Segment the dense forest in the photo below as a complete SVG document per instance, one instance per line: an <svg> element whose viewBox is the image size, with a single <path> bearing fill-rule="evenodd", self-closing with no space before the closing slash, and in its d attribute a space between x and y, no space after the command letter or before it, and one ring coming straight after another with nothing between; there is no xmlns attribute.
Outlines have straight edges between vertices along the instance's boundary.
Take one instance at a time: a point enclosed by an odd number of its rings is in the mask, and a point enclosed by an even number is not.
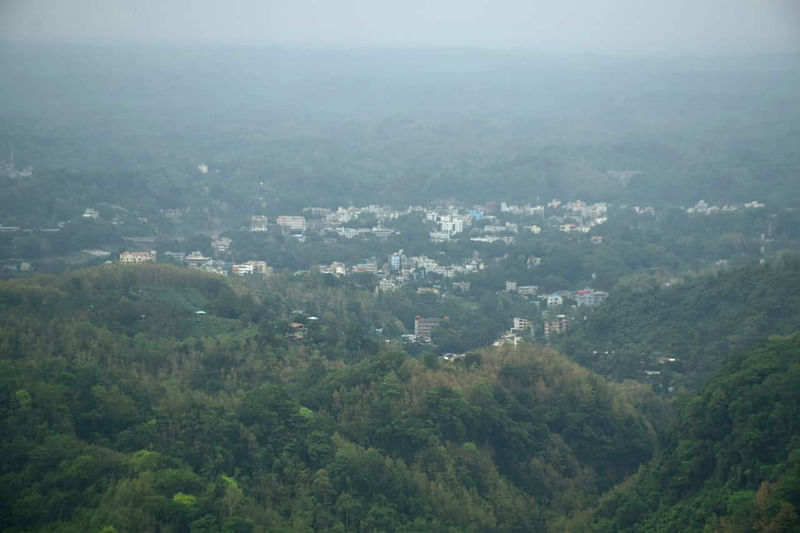
<svg viewBox="0 0 800 533"><path fill-rule="evenodd" d="M289 321L296 317L298 301L324 316L360 300L351 287L329 287L327 292L262 286L255 291L208 274L173 267L109 265L56 277L41 277L5 282L0 286L2 377L2 529L6 531L573 531L585 526L604 531L699 530L739 531L756 523L771 531L793 531L797 503L797 337L779 339L730 359L697 396L679 395L674 416L668 403L640 382L611 383L550 349L531 345L478 350L453 363L424 352L413 358L399 345L379 342L354 323L335 342L324 329L295 341ZM726 290L745 270L696 280L709 295ZM777 288L796 264L787 258L769 278ZM363 307L363 314L380 316L380 309Z"/></svg>
<svg viewBox="0 0 800 533"><path fill-rule="evenodd" d="M698 394L680 399L677 423L658 459L643 467L630 482L607 495L593 516L593 527L572 526L577 531L630 532L641 531L800 532L800 411L800 336L796 334L789 337L775 337L756 349L728 361L717 375Z"/></svg>
<svg viewBox="0 0 800 533"><path fill-rule="evenodd" d="M654 455L668 416L664 404L642 385L615 386L548 349L530 347L475 351L457 364L426 357L415 359L392 346L367 356L356 332L345 339L348 360L339 359L335 351L289 340L277 327L286 318L265 292L257 301L209 275L169 267L133 268L110 266L60 277L5 282L0 289L2 316L2 527L4 531L261 531L451 531L543 531L548 520L588 505ZM256 326L231 317L245 311L265 316ZM152 317L159 327L138 326Z"/></svg>
<svg viewBox="0 0 800 533"><path fill-rule="evenodd" d="M687 279L672 286L654 283L640 287L620 287L602 307L591 313L577 327L560 338L557 344L561 350L582 364L602 374L616 378L641 377L643 370L658 368L661 373L657 379L667 382L677 379L682 385L697 388L715 373L723 362L733 354L753 348L769 335L788 335L800 329L800 296L790 288L800 285L800 257L787 255L777 261L765 264L748 264Z"/></svg>

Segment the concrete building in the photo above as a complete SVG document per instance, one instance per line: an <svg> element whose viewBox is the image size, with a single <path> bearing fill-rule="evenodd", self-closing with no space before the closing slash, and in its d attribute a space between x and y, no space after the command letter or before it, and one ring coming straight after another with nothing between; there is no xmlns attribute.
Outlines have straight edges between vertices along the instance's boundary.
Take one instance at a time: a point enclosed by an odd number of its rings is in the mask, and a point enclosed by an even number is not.
<svg viewBox="0 0 800 533"><path fill-rule="evenodd" d="M268 275L271 269L265 261L253 260L238 264L232 265L232 273L237 276L251 275L253 274Z"/></svg>
<svg viewBox="0 0 800 533"><path fill-rule="evenodd" d="M185 257L184 261L189 267L198 268L204 267L211 266L212 262L212 258L206 257L199 251L193 251Z"/></svg>
<svg viewBox="0 0 800 533"><path fill-rule="evenodd" d="M252 215L250 221L250 232L268 232L268 217L260 215Z"/></svg>
<svg viewBox="0 0 800 533"><path fill-rule="evenodd" d="M513 317L513 324L512 331L522 331L531 329L532 325L531 321L529 319L520 317Z"/></svg>
<svg viewBox="0 0 800 533"><path fill-rule="evenodd" d="M239 276L252 275L254 271L252 264L233 264L232 267L232 272L235 276Z"/></svg>
<svg viewBox="0 0 800 533"><path fill-rule="evenodd" d="M517 285L517 291L520 295L529 296L536 296L538 293L538 285Z"/></svg>
<svg viewBox="0 0 800 533"><path fill-rule="evenodd" d="M212 241L211 245L214 250L219 253L226 253L229 251L232 240L227 237L222 237Z"/></svg>
<svg viewBox="0 0 800 533"><path fill-rule="evenodd" d="M403 253L402 249L394 253L389 256L389 262L391 270L398 271L404 269L408 267L408 259Z"/></svg>
<svg viewBox="0 0 800 533"><path fill-rule="evenodd" d="M306 232L306 221L305 217L301 216L293 216L281 215L276 219L276 223L283 228L288 231L295 232Z"/></svg>
<svg viewBox="0 0 800 533"><path fill-rule="evenodd" d="M442 319L438 318L424 318L420 316L415 316L415 326L414 333L417 342L422 342L431 343L431 332L440 325ZM444 320L448 320L446 316Z"/></svg>
<svg viewBox="0 0 800 533"><path fill-rule="evenodd" d="M570 324L570 319L562 314L558 314L555 320L544 321L544 334L547 339L549 339L551 335L565 332L569 328Z"/></svg>
<svg viewBox="0 0 800 533"><path fill-rule="evenodd" d="M395 282L390 279L380 279L378 283L377 290L383 292L393 292L396 288Z"/></svg>
<svg viewBox="0 0 800 533"><path fill-rule="evenodd" d="M596 291L592 289L577 290L575 297L578 306L595 306L600 304L610 295L606 292L600 291Z"/></svg>
<svg viewBox="0 0 800 533"><path fill-rule="evenodd" d="M376 274L378 269L377 260L372 258L363 263L359 263L355 265L351 268L352 273L363 273Z"/></svg>
<svg viewBox="0 0 800 533"><path fill-rule="evenodd" d="M155 263L157 259L157 252L153 250L149 251L139 252L133 252L125 251L120 254L120 263L126 263L140 264L143 263Z"/></svg>

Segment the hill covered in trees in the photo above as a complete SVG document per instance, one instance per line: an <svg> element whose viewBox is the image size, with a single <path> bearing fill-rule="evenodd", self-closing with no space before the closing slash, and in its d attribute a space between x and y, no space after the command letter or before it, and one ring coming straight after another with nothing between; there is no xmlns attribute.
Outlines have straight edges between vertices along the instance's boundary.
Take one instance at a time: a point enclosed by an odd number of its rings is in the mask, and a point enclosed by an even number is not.
<svg viewBox="0 0 800 533"><path fill-rule="evenodd" d="M800 508L800 334L784 338L773 338L760 347L725 364L720 373L707 384L699 394L681 399L678 422L660 457L641 469L630 483L607 496L590 521L594 526L583 528L573 523L574 530L613 532L664 531L698 531L742 532L746 531L791 532L800 531L798 512Z"/></svg>
<svg viewBox="0 0 800 533"><path fill-rule="evenodd" d="M0 492L0 528L7 531L544 531L552 520L586 507L654 455L666 416L663 403L640 384L613 385L551 350L531 346L475 351L457 363L412 358L395 345L380 346L355 325L331 343L310 333L305 341L292 340L293 295L267 288L250 292L210 275L174 268L112 265L65 275L12 281L0 284ZM321 291L329 309L361 302L346 287ZM364 304L365 317L380 313ZM306 300L308 310L323 304Z"/></svg>
<svg viewBox="0 0 800 533"><path fill-rule="evenodd" d="M580 363L604 375L615 378L644 378L643 370L654 370L661 373L654 380L663 385L687 385L696 389L714 374L729 356L754 348L768 335L788 335L800 329L800 295L793 289L800 285L800 256L787 254L775 261L764 264L745 264L715 273L691 277L668 286L661 282L642 287L620 285L602 307L591 313L571 331L557 341L557 347Z"/></svg>

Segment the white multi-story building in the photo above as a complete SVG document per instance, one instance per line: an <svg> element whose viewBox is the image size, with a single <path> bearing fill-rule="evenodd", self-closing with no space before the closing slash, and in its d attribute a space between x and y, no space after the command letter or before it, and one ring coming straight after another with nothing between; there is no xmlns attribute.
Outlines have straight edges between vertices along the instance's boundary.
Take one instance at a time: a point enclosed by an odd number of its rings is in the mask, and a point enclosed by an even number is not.
<svg viewBox="0 0 800 533"><path fill-rule="evenodd" d="M448 214L441 217L439 223L441 232L453 235L460 233L464 230L465 222L462 217L455 215Z"/></svg>
<svg viewBox="0 0 800 533"><path fill-rule="evenodd" d="M424 318L420 316L415 316L415 330L414 332L417 342L431 342L431 332L440 325L442 319L438 318Z"/></svg>
<svg viewBox="0 0 800 533"><path fill-rule="evenodd" d="M227 237L222 237L219 239L213 240L211 244L213 249L219 253L226 253L229 251L232 240Z"/></svg>
<svg viewBox="0 0 800 533"><path fill-rule="evenodd" d="M590 289L586 289L577 291L575 297L578 306L596 306L603 302L609 295L607 292L597 291Z"/></svg>
<svg viewBox="0 0 800 533"><path fill-rule="evenodd" d="M436 231L434 232L430 232L430 237L431 241L436 243L439 242L445 242L450 240L451 234L447 232L441 231Z"/></svg>
<svg viewBox="0 0 800 533"><path fill-rule="evenodd" d="M544 331L545 337L549 339L553 333L563 333L569 328L570 324L570 319L564 315L560 313L555 320L549 320L544 322Z"/></svg>
<svg viewBox="0 0 800 533"><path fill-rule="evenodd" d="M390 279L379 279L377 290L380 291L386 292L386 291L390 292L396 290L396 285L394 281Z"/></svg>
<svg viewBox="0 0 800 533"><path fill-rule="evenodd" d="M283 228L289 231L300 232L306 232L306 221L305 217L301 216L295 216L281 215L276 219L276 223Z"/></svg>
<svg viewBox="0 0 800 533"><path fill-rule="evenodd" d="M153 250L150 251L134 252L125 251L120 254L120 263L132 263L136 264L147 263L155 263L157 259L157 252Z"/></svg>
<svg viewBox="0 0 800 533"><path fill-rule="evenodd" d="M252 215L250 223L250 232L268 232L268 217L259 215Z"/></svg>
<svg viewBox="0 0 800 533"><path fill-rule="evenodd" d="M212 258L206 257L199 251L193 251L185 257L184 262L190 267L199 268L204 267L211 266L212 262Z"/></svg>
<svg viewBox="0 0 800 533"><path fill-rule="evenodd" d="M512 331L522 331L530 329L532 325L529 319L520 317L513 317L513 324Z"/></svg>
<svg viewBox="0 0 800 533"><path fill-rule="evenodd" d="M520 295L529 296L533 296L537 295L538 291L538 286L534 285L517 285L517 291Z"/></svg>
<svg viewBox="0 0 800 533"><path fill-rule="evenodd" d="M237 276L250 275L254 273L254 269L252 264L248 264L236 264L232 265L232 273Z"/></svg>

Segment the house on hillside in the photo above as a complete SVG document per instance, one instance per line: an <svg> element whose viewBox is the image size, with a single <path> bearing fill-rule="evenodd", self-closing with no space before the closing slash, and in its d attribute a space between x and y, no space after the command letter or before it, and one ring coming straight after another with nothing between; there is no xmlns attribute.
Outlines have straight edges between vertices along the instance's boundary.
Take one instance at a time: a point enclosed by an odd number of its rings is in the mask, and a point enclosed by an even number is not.
<svg viewBox="0 0 800 533"><path fill-rule="evenodd" d="M576 292L575 299L578 306L596 306L602 303L609 295L607 292L600 291L596 291L592 289L584 289Z"/></svg>
<svg viewBox="0 0 800 533"><path fill-rule="evenodd" d="M418 342L431 343L431 332L440 325L442 319L438 318L424 318L419 315L415 317L414 332L417 343ZM449 320L446 316L443 320Z"/></svg>
<svg viewBox="0 0 800 533"><path fill-rule="evenodd" d="M157 259L157 253L154 249L150 251L136 252L125 251L120 254L120 262L123 263L135 264L148 263L155 263Z"/></svg>
<svg viewBox="0 0 800 533"><path fill-rule="evenodd" d="M290 340L297 341L304 341L307 337L307 329L305 325L301 323L296 322L292 322L289 326L293 329L289 334Z"/></svg>

